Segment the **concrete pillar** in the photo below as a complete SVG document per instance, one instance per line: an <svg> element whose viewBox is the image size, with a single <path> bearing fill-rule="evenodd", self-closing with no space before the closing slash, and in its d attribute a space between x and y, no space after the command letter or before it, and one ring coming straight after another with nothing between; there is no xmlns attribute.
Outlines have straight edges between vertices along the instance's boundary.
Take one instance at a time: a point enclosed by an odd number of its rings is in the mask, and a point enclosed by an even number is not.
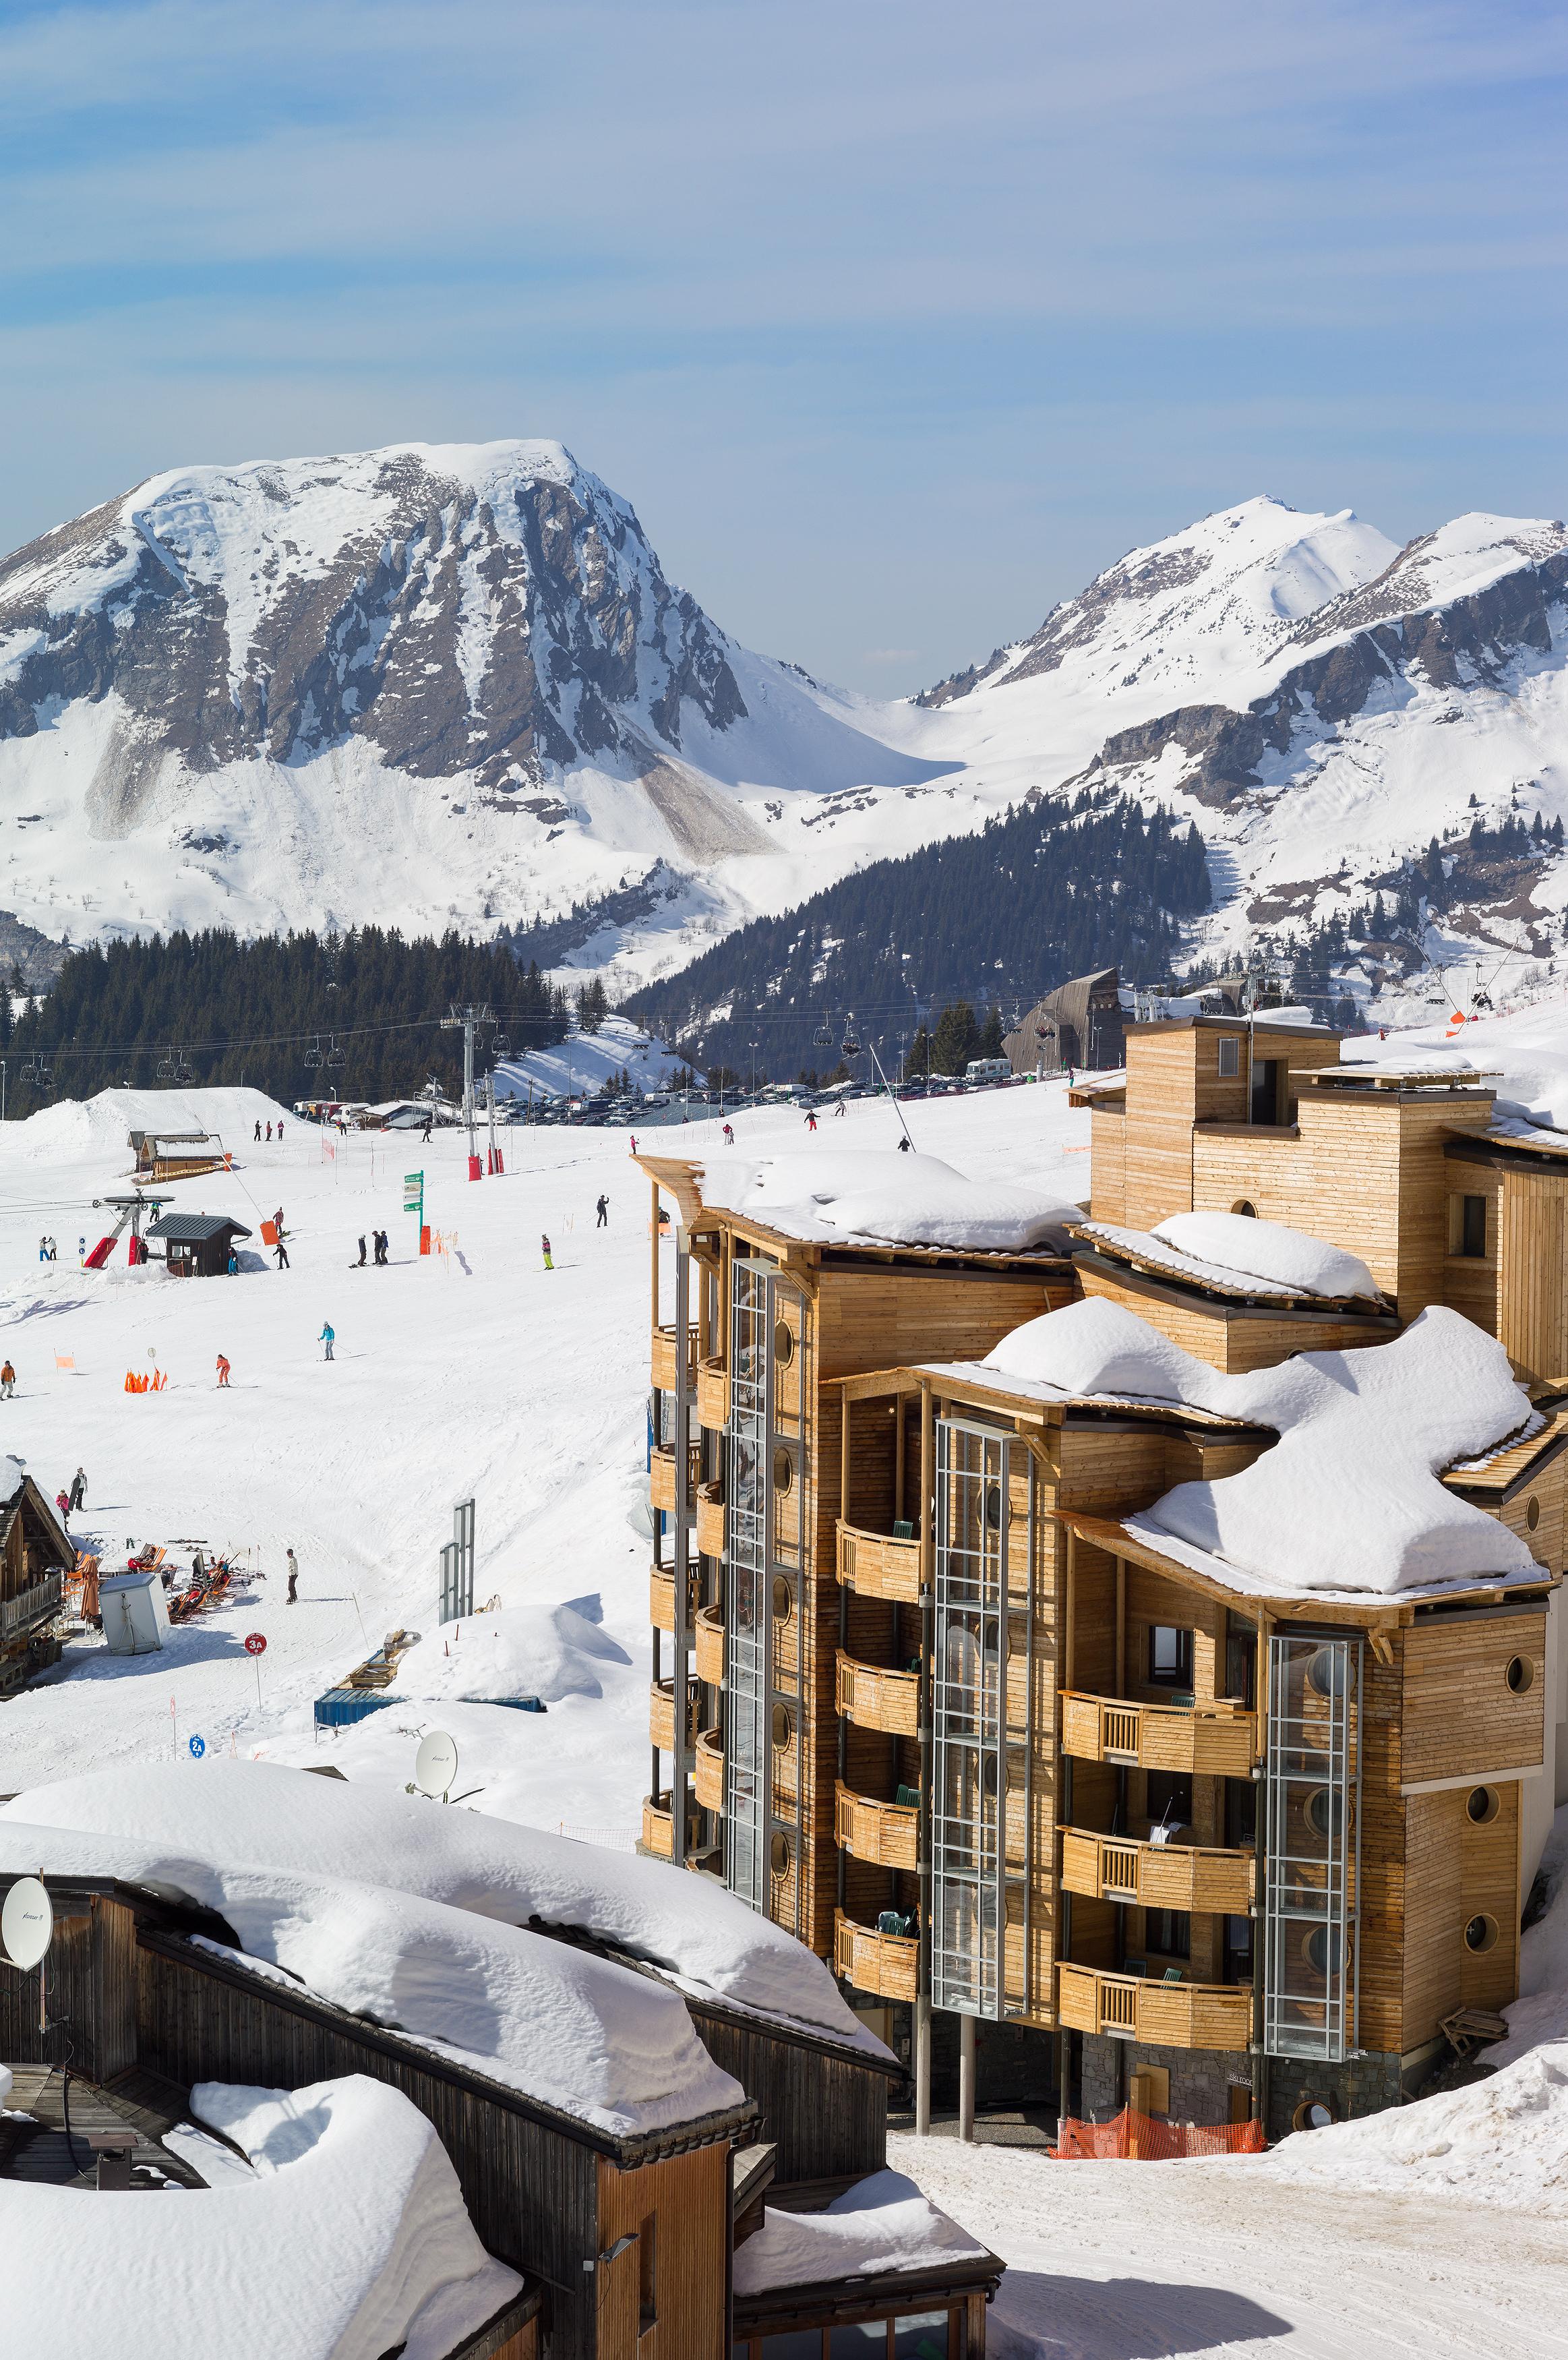
<svg viewBox="0 0 1568 2360"><path fill-rule="evenodd" d="M976 2017L966 2014L960 2016L960 2064L959 2136L963 2141L973 2141L975 2128L976 2064Z"/></svg>
<svg viewBox="0 0 1568 2360"><path fill-rule="evenodd" d="M922 1995L916 2000L914 2023L915 2125L917 2136L928 2136L931 2130L931 2037L930 1995Z"/></svg>

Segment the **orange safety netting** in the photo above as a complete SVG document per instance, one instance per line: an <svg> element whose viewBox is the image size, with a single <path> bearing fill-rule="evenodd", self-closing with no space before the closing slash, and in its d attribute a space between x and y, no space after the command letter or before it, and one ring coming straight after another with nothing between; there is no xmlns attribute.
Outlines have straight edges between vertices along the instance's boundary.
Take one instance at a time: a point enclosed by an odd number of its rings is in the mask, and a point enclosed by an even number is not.
<svg viewBox="0 0 1568 2360"><path fill-rule="evenodd" d="M1262 2153L1267 2144L1261 2124L1256 2120L1236 2125L1183 2125L1149 2116L1128 2106L1103 2125L1069 2118L1061 2123L1058 2147L1050 2151L1055 2159L1161 2159Z"/></svg>

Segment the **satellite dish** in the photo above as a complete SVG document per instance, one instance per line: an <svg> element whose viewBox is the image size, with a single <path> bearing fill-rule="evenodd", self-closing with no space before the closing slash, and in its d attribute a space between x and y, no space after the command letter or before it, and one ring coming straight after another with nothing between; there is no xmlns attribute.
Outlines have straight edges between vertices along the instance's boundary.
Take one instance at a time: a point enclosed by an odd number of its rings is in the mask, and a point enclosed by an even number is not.
<svg viewBox="0 0 1568 2360"><path fill-rule="evenodd" d="M420 1742L416 1757L415 1782L421 1792L433 1798L443 1798L456 1781L458 1755L454 1741L445 1732L431 1732Z"/></svg>
<svg viewBox="0 0 1568 2360"><path fill-rule="evenodd" d="M31 1875L19 1878L12 1885L0 1910L0 1943L10 1964L27 1972L40 1962L50 1946L54 1927L52 1905L41 1880Z"/></svg>

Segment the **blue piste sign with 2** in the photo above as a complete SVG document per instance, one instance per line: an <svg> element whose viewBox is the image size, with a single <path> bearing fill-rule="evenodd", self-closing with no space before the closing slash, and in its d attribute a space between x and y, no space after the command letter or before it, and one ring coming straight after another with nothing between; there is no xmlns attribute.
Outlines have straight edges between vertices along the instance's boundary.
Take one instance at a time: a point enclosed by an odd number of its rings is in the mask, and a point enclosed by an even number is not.
<svg viewBox="0 0 1568 2360"><path fill-rule="evenodd" d="M192 1734L188 1741L189 1750L193 1758L199 1759L203 1756L206 1749L204 1737Z"/></svg>

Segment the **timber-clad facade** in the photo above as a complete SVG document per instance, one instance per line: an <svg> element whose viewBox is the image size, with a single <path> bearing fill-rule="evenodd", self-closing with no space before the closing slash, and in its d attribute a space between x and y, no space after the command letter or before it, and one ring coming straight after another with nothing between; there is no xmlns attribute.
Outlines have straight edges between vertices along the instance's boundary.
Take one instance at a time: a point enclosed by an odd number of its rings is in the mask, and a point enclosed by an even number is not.
<svg viewBox="0 0 1568 2360"><path fill-rule="evenodd" d="M1125 1078L1074 1092L1093 1110L1090 1202L1065 1256L806 1242L703 1201L701 1169L673 1158L637 1159L677 1213L672 1271L654 1265L654 1442L691 1472L655 1527L655 1672L688 1716L652 1719L648 1847L713 1875L812 1945L908 2062L918 2127L930 2123L932 2058L957 2050L960 2132L969 2133L990 2057L1011 2094L1068 2112L1124 2104L1206 2122L1257 2118L1276 2137L1307 2116L1367 2112L1420 2086L1462 2010L1491 2016L1517 1994L1520 1915L1568 1769L1568 1701L1558 1590L1568 1532L1568 1155L1498 1122L1485 1076L1345 1067L1336 1035L1258 1016L1129 1026ZM1480 1578L1437 1592L1314 1595L1216 1579L1125 1524L1179 1483L1235 1474L1274 1444L1273 1430L1175 1405L1051 1399L978 1363L1014 1328L1087 1295L1116 1300L1189 1353L1230 1374L1388 1341L1427 1306L1446 1305L1499 1338L1538 1412L1531 1430L1443 1480L1527 1541L1540 1577ZM1148 1232L1175 1212L1253 1214L1358 1255L1378 1292L1334 1301L1221 1272L1196 1274Z"/></svg>

